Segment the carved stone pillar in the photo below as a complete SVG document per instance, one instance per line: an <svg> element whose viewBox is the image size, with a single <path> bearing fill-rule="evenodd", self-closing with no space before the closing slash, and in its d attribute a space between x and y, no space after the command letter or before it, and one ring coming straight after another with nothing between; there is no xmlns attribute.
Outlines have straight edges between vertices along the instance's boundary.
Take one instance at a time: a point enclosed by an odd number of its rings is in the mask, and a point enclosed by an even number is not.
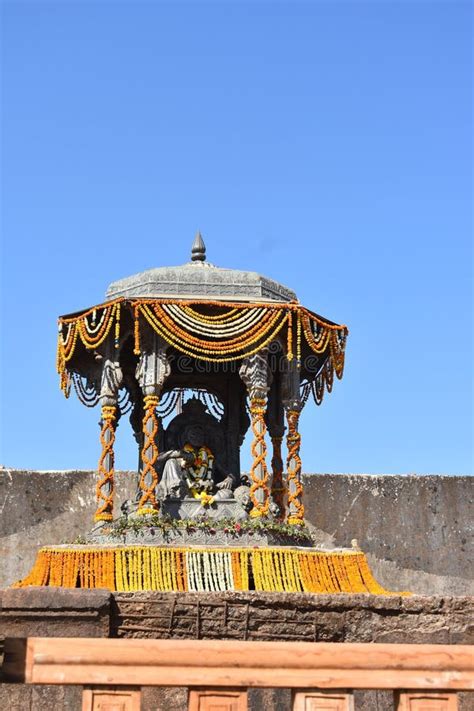
<svg viewBox="0 0 474 711"><path fill-rule="evenodd" d="M288 370L284 375L283 382L283 403L287 420L287 478L288 500L288 524L304 525L304 507L302 502L303 488L301 481L301 463L300 452L301 436L299 432L299 419L303 404L299 394L299 371L296 363L291 363Z"/></svg>
<svg viewBox="0 0 474 711"><path fill-rule="evenodd" d="M281 449L282 442L285 430L284 421L284 410L281 398L281 379L278 370L269 393L266 419L272 444L272 452L271 467L272 471L271 486L271 497L272 503L276 505L279 511L278 518L285 519L286 492L286 487L283 478L283 463Z"/></svg>
<svg viewBox="0 0 474 711"><path fill-rule="evenodd" d="M143 445L143 434L142 430L143 416L143 393L135 378L129 378L128 387L133 405L130 412L129 421L132 428L134 438L137 445L137 470L136 493L139 489L139 482L141 467L141 456Z"/></svg>
<svg viewBox="0 0 474 711"><path fill-rule="evenodd" d="M158 483L158 474L156 470L156 463L158 456L157 436L159 427L159 422L156 412L164 382L171 372L171 367L166 355L166 344L154 333L150 350L141 353L137 368L136 375L144 396L144 413L142 426L143 436L143 444L141 456L141 472L139 484L139 502L137 514L142 515L153 513L158 509L158 502L156 498L156 487Z"/></svg>
<svg viewBox="0 0 474 711"><path fill-rule="evenodd" d="M272 428L269 430L273 449L271 463L272 471L271 494L271 499L278 507L279 511L278 518L285 519L285 503L286 487L283 478L283 462L281 448L284 432L284 427L280 428Z"/></svg>
<svg viewBox="0 0 474 711"><path fill-rule="evenodd" d="M265 441L266 430L265 417L266 405L271 375L268 366L268 354L267 349L263 349L256 354L245 359L242 364L239 373L247 388L250 399L251 426L254 437L251 447L251 451L253 459L250 475L251 480L250 495L253 506L249 516L256 517L267 516L269 508L269 478L266 460L267 449Z"/></svg>
<svg viewBox="0 0 474 711"><path fill-rule="evenodd" d="M95 521L113 521L114 475L114 451L115 433L118 417L118 409L117 404L118 394L122 381L122 373L119 363L105 357L102 368L100 396L101 408L100 434L101 454L98 465L98 480L96 486L96 492L97 508L95 516Z"/></svg>

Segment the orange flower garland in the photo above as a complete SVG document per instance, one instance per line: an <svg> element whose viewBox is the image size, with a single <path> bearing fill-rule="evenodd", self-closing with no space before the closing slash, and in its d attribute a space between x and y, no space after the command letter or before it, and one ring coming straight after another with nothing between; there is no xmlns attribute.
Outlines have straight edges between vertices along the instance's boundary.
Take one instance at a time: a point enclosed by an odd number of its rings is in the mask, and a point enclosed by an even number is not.
<svg viewBox="0 0 474 711"><path fill-rule="evenodd" d="M141 515L150 514L154 513L158 508L158 503L156 499L155 490L158 483L158 474L155 467L158 456L158 449L156 445L156 438L158 431L158 419L156 413L156 409L159 403L159 397L152 395L147 395L144 400L144 408L145 412L144 416L142 429L144 438L142 450L142 459L143 467L140 478L140 484L141 496L137 513Z"/></svg>
<svg viewBox="0 0 474 711"><path fill-rule="evenodd" d="M96 486L96 496L98 507L95 516L95 521L113 521L114 472L114 454L116 406L102 406L102 424L100 438L102 450L98 466L99 479Z"/></svg>
<svg viewBox="0 0 474 711"><path fill-rule="evenodd" d="M69 395L70 379L67 365L74 355L78 341L88 350L96 350L106 341L114 325L114 346L119 349L120 343L121 313L125 307L132 312L134 339L134 354L140 354L141 331L146 325L157 333L170 345L186 355L210 362L227 362L250 356L268 345L286 327L286 354L289 361L295 358L300 367L303 351L303 338L310 350L319 355L328 352L329 360L337 377L342 378L344 366L344 348L348 331L346 327L328 322L295 302L246 303L209 300L162 299L135 299L129 300L121 298L92 308L77 316L60 318L56 364L62 390ZM199 310L203 308L219 309L219 314L209 314ZM320 382L324 388L324 378Z"/></svg>
<svg viewBox="0 0 474 711"><path fill-rule="evenodd" d="M288 523L296 525L304 525L304 507L301 500L302 499L303 487L301 483L301 468L300 447L301 437L298 431L299 414L299 410L289 410L287 413L288 431L287 438L287 447L288 451L287 460L287 480L288 502Z"/></svg>
<svg viewBox="0 0 474 711"><path fill-rule="evenodd" d="M351 551L326 552L288 548L174 548L154 546L125 546L97 549L86 547L74 547L42 548L29 575L13 587L40 586L98 588L129 592L143 590L171 591L206 590L249 590L249 571L251 570L255 590L272 592L347 593L361 593L407 595L403 592L389 593L373 577L364 553Z"/></svg>
<svg viewBox="0 0 474 711"><path fill-rule="evenodd" d="M266 425L264 417L266 400L259 398L253 398L250 405L251 421L251 426L254 437L251 446L251 453L253 458L250 473L251 484L250 489L250 497L253 507L250 513L250 517L259 517L268 515L270 501L268 483L269 478L266 462L266 456L267 450L265 441ZM263 501L258 500L257 494L260 490L263 494Z"/></svg>

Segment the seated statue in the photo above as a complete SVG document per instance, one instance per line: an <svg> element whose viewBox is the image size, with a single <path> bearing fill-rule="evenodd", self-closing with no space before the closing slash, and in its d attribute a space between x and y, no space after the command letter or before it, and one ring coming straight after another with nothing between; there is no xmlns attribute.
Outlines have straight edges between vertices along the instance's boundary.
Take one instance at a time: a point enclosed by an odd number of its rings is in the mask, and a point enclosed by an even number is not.
<svg viewBox="0 0 474 711"><path fill-rule="evenodd" d="M234 478L230 475L216 485L214 480L215 460L211 449L204 444L204 431L200 425L196 425L189 428L187 435L188 440L181 449L167 451L158 456L157 465L162 470L157 490L157 498L162 501L168 498L182 498L189 497L200 499L205 503L209 503L211 498L232 497L232 490L234 483Z"/></svg>
<svg viewBox="0 0 474 711"><path fill-rule="evenodd" d="M213 487L213 476L212 476L214 461L214 456L211 450L205 445L195 446L188 441L184 446L183 451L192 457L191 461L185 468L185 478L191 495L196 499L203 491L209 493Z"/></svg>

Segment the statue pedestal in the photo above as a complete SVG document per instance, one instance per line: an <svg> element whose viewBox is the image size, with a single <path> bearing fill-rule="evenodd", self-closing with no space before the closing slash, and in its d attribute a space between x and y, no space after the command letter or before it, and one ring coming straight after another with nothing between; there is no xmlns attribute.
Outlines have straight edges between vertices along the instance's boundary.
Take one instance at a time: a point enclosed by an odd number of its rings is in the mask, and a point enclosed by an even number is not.
<svg viewBox="0 0 474 711"><path fill-rule="evenodd" d="M295 541L288 536L272 532L248 531L235 532L230 527L228 532L221 529L200 529L197 525L196 528L162 530L158 528L145 529L139 533L127 532L119 543L127 545L164 545L181 547L186 546L202 546L212 548L216 546L244 548L275 546L295 546ZM312 541L297 542L298 547L312 547Z"/></svg>
<svg viewBox="0 0 474 711"><path fill-rule="evenodd" d="M222 498L215 501L210 505L203 506L200 500L192 498L174 499L169 498L162 502L161 512L163 516L168 516L174 519L193 519L204 516L207 518L215 520L222 519L231 519L235 522L249 518L247 514L235 498Z"/></svg>

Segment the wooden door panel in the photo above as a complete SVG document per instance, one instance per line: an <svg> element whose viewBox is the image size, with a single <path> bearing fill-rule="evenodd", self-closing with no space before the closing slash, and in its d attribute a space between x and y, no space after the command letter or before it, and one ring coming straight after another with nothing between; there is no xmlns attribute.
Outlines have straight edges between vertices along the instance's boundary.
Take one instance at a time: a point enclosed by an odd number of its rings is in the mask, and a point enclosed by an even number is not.
<svg viewBox="0 0 474 711"><path fill-rule="evenodd" d="M417 693L412 692L410 693L400 693L398 700L397 711L457 711L458 706L456 693L417 692Z"/></svg>
<svg viewBox="0 0 474 711"><path fill-rule="evenodd" d="M311 690L299 691L294 692L293 701L293 711L354 711L354 704L352 694L337 692L327 692Z"/></svg>
<svg viewBox="0 0 474 711"><path fill-rule="evenodd" d="M229 690L225 689L213 690L191 690L189 693L189 711L247 711L247 694L246 690Z"/></svg>
<svg viewBox="0 0 474 711"><path fill-rule="evenodd" d="M104 688L100 689L84 689L83 694L83 698L82 711L140 711L141 690L137 689L119 689L113 687L108 689Z"/></svg>

